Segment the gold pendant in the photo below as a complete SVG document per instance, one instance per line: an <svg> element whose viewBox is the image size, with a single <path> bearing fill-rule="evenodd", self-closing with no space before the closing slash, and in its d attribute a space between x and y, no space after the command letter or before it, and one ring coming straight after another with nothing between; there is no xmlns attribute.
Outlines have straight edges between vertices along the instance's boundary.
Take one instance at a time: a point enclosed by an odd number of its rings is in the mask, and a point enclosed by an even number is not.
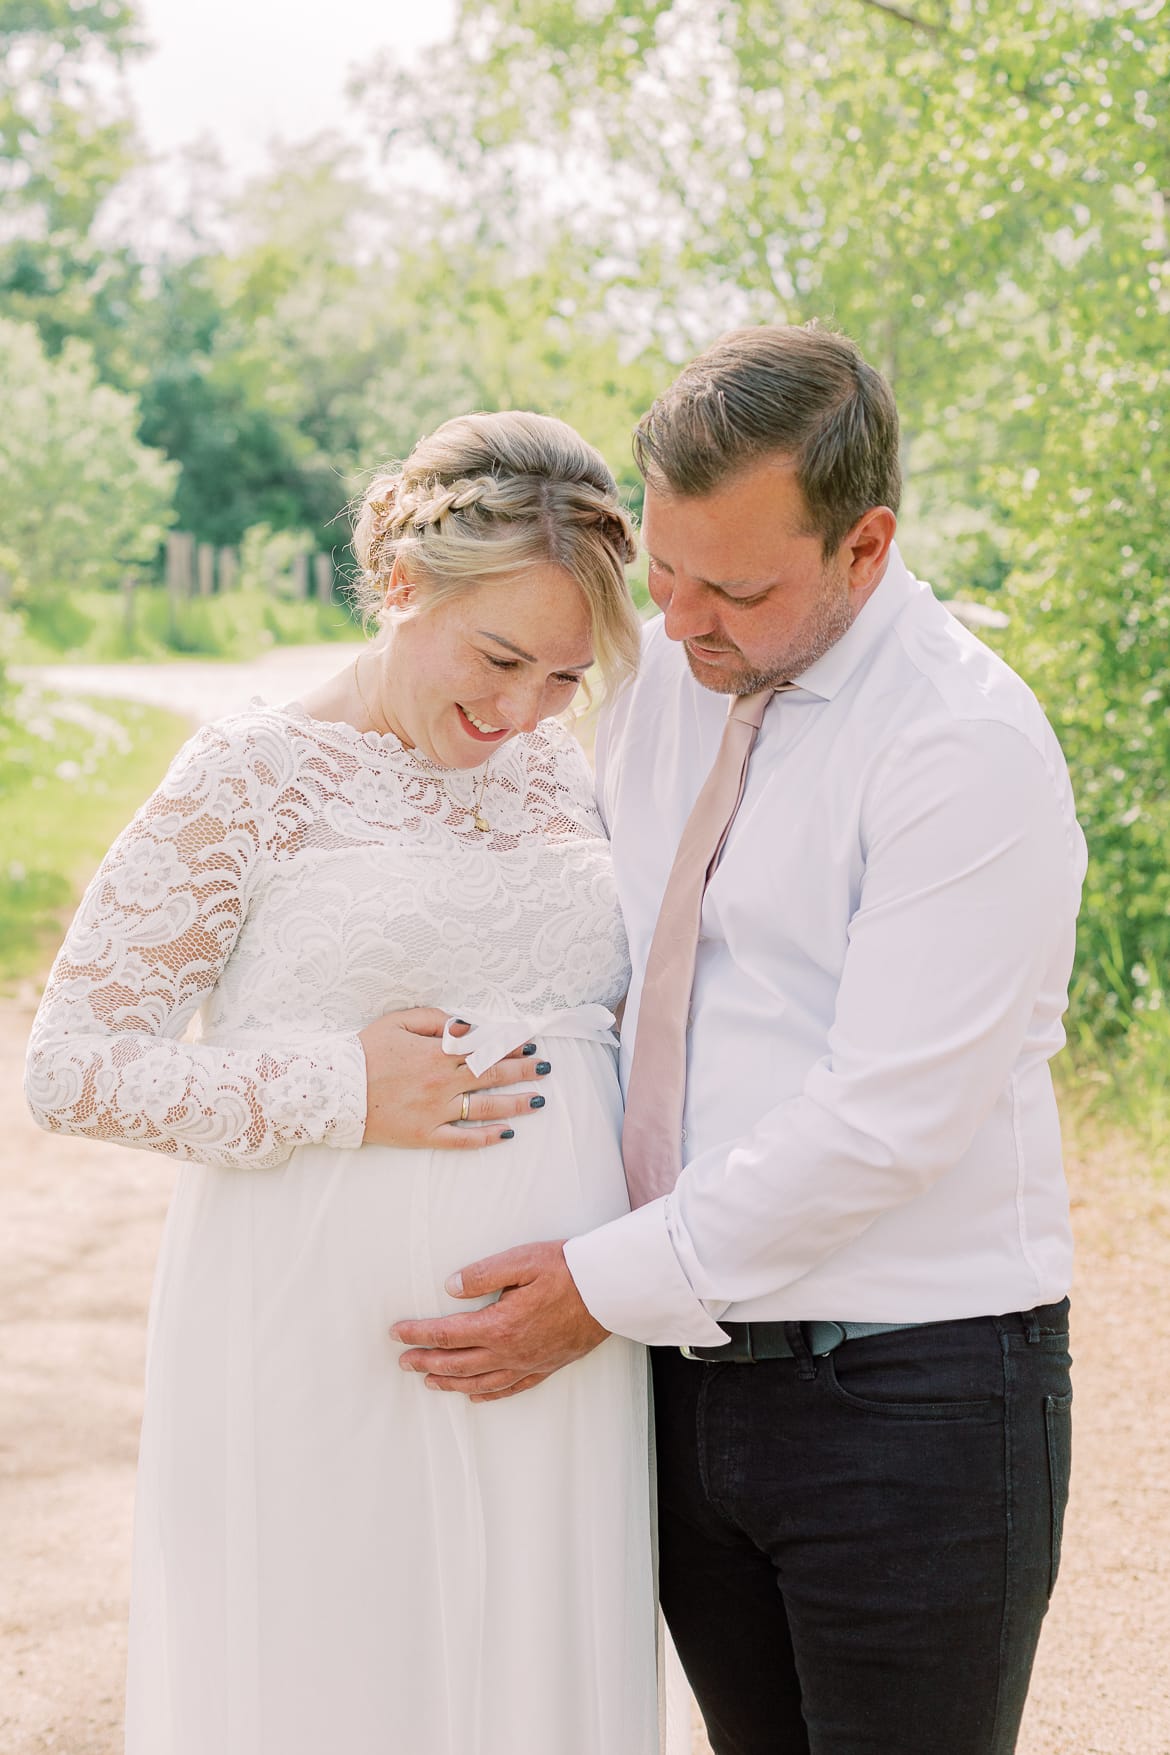
<svg viewBox="0 0 1170 1755"><path fill-rule="evenodd" d="M491 832L490 823L478 812L474 814L474 826L477 832L486 834Z"/></svg>

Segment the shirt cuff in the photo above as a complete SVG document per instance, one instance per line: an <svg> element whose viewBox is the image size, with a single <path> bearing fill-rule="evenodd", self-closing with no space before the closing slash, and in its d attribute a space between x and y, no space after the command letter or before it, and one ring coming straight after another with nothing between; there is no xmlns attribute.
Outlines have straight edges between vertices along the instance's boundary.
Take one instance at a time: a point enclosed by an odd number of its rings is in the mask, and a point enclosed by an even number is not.
<svg viewBox="0 0 1170 1755"><path fill-rule="evenodd" d="M565 1243L564 1256L580 1296L595 1319L610 1331L648 1345L725 1345L728 1339L693 1290L681 1266L669 1235L666 1196Z"/></svg>

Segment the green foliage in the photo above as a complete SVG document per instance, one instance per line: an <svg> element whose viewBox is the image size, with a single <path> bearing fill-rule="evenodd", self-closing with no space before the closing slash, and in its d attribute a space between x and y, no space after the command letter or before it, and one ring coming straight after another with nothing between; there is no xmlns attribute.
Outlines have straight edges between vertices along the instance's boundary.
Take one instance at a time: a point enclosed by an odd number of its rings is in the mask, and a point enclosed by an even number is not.
<svg viewBox="0 0 1170 1755"><path fill-rule="evenodd" d="M199 538L222 546L239 544L249 526L263 522L277 528L311 523L320 527L336 512L338 478L303 427L301 404L281 383L276 361L261 362L255 333L265 327L250 300L239 309L222 283L226 264L220 259L199 258L166 268L158 294L142 317L141 344L148 369L141 390L141 436L179 462L180 470L176 499L176 521Z"/></svg>
<svg viewBox="0 0 1170 1755"><path fill-rule="evenodd" d="M35 322L51 354L72 334L88 339L106 366L127 362L126 323L139 281L139 267L128 250L104 245L94 237L94 223L103 202L133 163L135 152L131 127L121 108L112 101L113 75L137 48L135 8L126 0L0 0L0 190L4 191L5 225L0 248L0 315Z"/></svg>
<svg viewBox="0 0 1170 1755"><path fill-rule="evenodd" d="M239 660L251 658L276 645L342 641L357 638L360 632L344 603L297 602L253 590L239 590L222 597L194 598L179 607L176 625L165 589L140 586L135 593L130 621L122 594L105 591L78 592L44 610L31 609L11 650L14 663L41 665L62 661L97 663L137 658L159 661L185 656Z"/></svg>
<svg viewBox="0 0 1170 1755"><path fill-rule="evenodd" d="M289 579L297 557L312 555L315 545L311 532L289 529L274 532L266 524L258 524L246 530L240 552L240 584L245 590L271 594Z"/></svg>
<svg viewBox="0 0 1170 1755"><path fill-rule="evenodd" d="M89 704L25 690L0 717L0 928L0 984L39 971L64 919L110 842L160 778L170 757L190 729L172 714L124 703Z"/></svg>
<svg viewBox="0 0 1170 1755"><path fill-rule="evenodd" d="M142 445L136 436L137 408L132 398L99 382L89 348L79 340L68 341L57 359L47 357L34 326L0 319L0 375L6 386L6 414L0 430L0 566L14 583L17 603L77 587L116 582L127 565L153 560L169 519L176 466Z"/></svg>
<svg viewBox="0 0 1170 1755"><path fill-rule="evenodd" d="M523 0L461 0L449 43L429 52L424 80L389 60L367 78L359 99L393 154L386 193L375 192L330 143L280 155L183 258L151 267L98 239L94 217L134 150L106 74L135 47L127 0L0 0L0 181L15 218L0 246L0 315L35 321L61 378L21 331L0 324L0 366L15 361L19 390L0 442L0 573L36 588L21 651L246 653L268 638L344 636L348 617L252 591L188 606L175 630L162 595L141 591L129 645L117 593L76 589L135 560L150 567L172 492L156 453L178 466L174 515L199 541L245 545L244 575L260 584L307 546L341 549L348 534L336 514L372 469L453 413L531 406L567 418L604 451L637 505L628 430L681 359L733 323L818 317L840 323L895 381L905 432L904 552L944 595L980 593L1010 615L998 644L1040 693L1068 752L1091 850L1074 1013L1084 1053L1153 1075L1162 1029L1141 972L1170 969L1170 646L1166 334L1170 307L1170 9L1164 0ZM423 193L402 182L413 151L430 157Z"/></svg>
<svg viewBox="0 0 1170 1755"><path fill-rule="evenodd" d="M367 467L406 453L418 437L452 415L470 409L529 408L565 419L602 451L631 499L640 501L641 483L631 461L630 432L663 380L662 361L656 354L627 359L598 289L565 237L548 240L540 265L524 271L492 250L470 248L457 259L439 242L399 260L396 288L402 319L402 345L383 359L356 412L357 453Z"/></svg>
<svg viewBox="0 0 1170 1755"><path fill-rule="evenodd" d="M1008 656L1023 670L1046 704L1070 761L1092 856L1080 934L1083 997L1100 1023L1128 1019L1128 1001L1141 996L1135 968L1170 967L1170 537L1165 518L1165 483L1170 477L1170 439L1164 410L1170 409L1170 377L1152 324L1150 358L1141 360L1132 328L1125 338L1086 339L1079 357L1066 359L1061 398L1047 420L1033 471L1015 489L1013 509L1017 566L1005 589L1012 617L1005 643Z"/></svg>
<svg viewBox="0 0 1170 1755"><path fill-rule="evenodd" d="M896 384L906 437L906 556L944 592L986 592L1011 616L1002 646L1043 698L1067 750L1092 852L1077 977L1079 1010L1097 1035L1134 1031L1141 967L1170 968L1170 736L1167 727L1170 545L1162 502L1170 472L1166 346L1170 299L1170 11L1162 0L1119 6L1088 0L786 0L594 0L581 8L556 0L463 0L450 41L408 92L387 67L366 83L370 110L462 182L486 230L509 237L552 169L568 190L560 221L612 321L678 357L736 321L831 319L847 329Z"/></svg>
<svg viewBox="0 0 1170 1755"><path fill-rule="evenodd" d="M176 500L178 525L206 541L237 544L250 526L311 531L317 547L339 547L349 535L337 512L379 463L407 452L422 433L468 408L536 407L578 425L639 488L629 461L629 430L655 385L653 357L627 359L598 288L570 240L547 232L523 261L499 238L477 239L465 218L446 208L407 228L351 171L336 150L327 146L278 162L225 216L232 241L226 250L169 265L137 328L145 372L141 386L142 436L182 464Z"/></svg>

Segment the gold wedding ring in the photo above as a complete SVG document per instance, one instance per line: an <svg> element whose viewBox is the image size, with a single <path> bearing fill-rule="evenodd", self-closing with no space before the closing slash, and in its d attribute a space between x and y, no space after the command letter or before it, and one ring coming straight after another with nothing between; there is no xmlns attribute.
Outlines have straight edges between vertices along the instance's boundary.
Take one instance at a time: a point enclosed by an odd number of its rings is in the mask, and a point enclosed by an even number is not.
<svg viewBox="0 0 1170 1755"><path fill-rule="evenodd" d="M470 1115L470 1106L471 1094L465 1091L462 1095L461 1111L459 1118L461 1122L468 1122Z"/></svg>

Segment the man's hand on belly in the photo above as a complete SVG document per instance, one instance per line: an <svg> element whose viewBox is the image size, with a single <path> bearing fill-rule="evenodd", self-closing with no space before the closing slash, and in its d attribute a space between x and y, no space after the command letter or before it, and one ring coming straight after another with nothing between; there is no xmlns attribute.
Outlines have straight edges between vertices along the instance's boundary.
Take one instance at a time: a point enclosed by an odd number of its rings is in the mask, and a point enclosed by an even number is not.
<svg viewBox="0 0 1170 1755"><path fill-rule="evenodd" d="M609 1333L588 1312L564 1261L562 1241L522 1245L466 1267L446 1283L452 1296L469 1298L500 1293L496 1302L468 1314L403 1321L394 1324L390 1333L409 1348L399 1360L402 1369L423 1374L427 1388L464 1393L473 1401L491 1401L519 1393L594 1349Z"/></svg>

